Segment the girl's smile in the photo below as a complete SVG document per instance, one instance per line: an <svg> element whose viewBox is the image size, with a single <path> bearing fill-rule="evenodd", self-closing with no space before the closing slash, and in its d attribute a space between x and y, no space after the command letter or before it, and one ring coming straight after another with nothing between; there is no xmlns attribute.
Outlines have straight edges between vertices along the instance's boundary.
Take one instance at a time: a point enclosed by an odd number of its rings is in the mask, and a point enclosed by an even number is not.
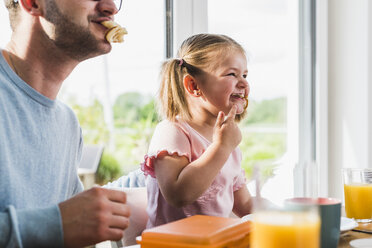
<svg viewBox="0 0 372 248"><path fill-rule="evenodd" d="M236 112L241 113L242 113L246 107L247 103L246 99L247 95L246 97L243 92L243 94L236 93L233 93L230 98L230 101L234 103L238 106L238 111ZM240 110L240 106L243 105L243 111Z"/></svg>

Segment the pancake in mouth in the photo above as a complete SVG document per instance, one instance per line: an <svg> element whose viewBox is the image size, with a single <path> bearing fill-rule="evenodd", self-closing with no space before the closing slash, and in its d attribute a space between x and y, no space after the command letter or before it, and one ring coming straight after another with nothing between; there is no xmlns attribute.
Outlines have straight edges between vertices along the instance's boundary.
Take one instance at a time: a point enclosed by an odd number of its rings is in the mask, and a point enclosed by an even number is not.
<svg viewBox="0 0 372 248"><path fill-rule="evenodd" d="M124 40L123 36L128 33L126 29L120 26L120 25L113 21L104 21L100 23L107 28L109 28L108 29L105 36L106 40L111 43L122 43Z"/></svg>

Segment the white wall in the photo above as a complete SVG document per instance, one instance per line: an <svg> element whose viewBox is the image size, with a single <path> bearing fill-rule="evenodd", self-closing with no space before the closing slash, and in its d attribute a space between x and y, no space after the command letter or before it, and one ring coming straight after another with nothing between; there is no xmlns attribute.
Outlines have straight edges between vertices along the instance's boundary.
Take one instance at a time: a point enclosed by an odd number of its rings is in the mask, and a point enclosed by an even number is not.
<svg viewBox="0 0 372 248"><path fill-rule="evenodd" d="M372 45L371 32L371 27L372 3L368 0L329 0L328 3L328 152L329 194L330 196L342 198L343 192L341 167L371 167L372 149L371 145L372 141L371 129L372 127L371 82L371 49Z"/></svg>

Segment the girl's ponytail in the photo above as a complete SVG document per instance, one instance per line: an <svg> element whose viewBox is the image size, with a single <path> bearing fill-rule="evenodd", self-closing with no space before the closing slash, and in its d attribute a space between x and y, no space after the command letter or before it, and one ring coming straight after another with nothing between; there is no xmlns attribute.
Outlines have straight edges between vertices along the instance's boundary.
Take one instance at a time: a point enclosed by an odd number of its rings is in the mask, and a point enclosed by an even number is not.
<svg viewBox="0 0 372 248"><path fill-rule="evenodd" d="M160 105L159 111L163 117L171 121L175 120L177 115L183 118L190 119L192 114L189 112L188 105L186 98L185 91L183 84L183 78L185 74L186 70L186 62L182 59L170 59L163 63L161 72L160 77L161 83L159 95Z"/></svg>

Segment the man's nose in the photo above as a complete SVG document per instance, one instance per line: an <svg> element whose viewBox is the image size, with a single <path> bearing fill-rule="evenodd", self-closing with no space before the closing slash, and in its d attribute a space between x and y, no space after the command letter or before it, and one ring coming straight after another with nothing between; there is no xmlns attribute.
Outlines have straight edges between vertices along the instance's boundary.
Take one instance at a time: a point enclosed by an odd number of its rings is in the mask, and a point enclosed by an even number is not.
<svg viewBox="0 0 372 248"><path fill-rule="evenodd" d="M117 14L119 10L118 9L113 0L100 0L98 4L98 8L100 12L104 13L106 15L113 15Z"/></svg>

